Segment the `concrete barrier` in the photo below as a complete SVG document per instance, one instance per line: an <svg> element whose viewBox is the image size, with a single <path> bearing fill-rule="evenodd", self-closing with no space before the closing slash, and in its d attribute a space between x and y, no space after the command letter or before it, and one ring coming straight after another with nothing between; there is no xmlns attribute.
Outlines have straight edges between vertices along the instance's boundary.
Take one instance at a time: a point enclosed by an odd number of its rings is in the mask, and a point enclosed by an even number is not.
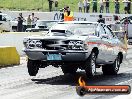
<svg viewBox="0 0 132 99"><path fill-rule="evenodd" d="M20 57L15 47L9 46L0 46L0 66L4 67L2 66L15 65L19 65L20 63Z"/></svg>

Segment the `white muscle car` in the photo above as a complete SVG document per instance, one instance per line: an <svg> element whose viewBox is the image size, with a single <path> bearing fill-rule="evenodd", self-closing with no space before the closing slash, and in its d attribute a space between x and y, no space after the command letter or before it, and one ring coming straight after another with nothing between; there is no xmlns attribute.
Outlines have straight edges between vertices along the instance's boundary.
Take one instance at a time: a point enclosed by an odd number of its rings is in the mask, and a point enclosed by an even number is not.
<svg viewBox="0 0 132 99"><path fill-rule="evenodd" d="M102 67L103 74L108 75L114 75L118 73L120 65L125 58L127 49L125 48L123 43L121 42L107 25L99 23L87 22L88 21L79 22L73 21L75 22L60 22L52 27L49 31L45 36L36 36L26 37L23 42L25 47L24 51L28 57L27 67L30 76L35 76L38 72L39 68L43 68L49 66L47 65L51 65L55 67L61 67L64 74L68 73L73 74L75 74L78 68L79 68L86 71L86 75L89 77L95 76L96 72L96 68L98 68Z"/></svg>

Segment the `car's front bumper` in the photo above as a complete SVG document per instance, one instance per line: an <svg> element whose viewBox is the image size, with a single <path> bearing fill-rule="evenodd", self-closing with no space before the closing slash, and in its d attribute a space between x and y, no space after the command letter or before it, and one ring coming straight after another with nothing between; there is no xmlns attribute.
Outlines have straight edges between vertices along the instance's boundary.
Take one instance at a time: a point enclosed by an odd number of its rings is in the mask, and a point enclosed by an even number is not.
<svg viewBox="0 0 132 99"><path fill-rule="evenodd" d="M84 61L89 57L90 53L91 52L85 51L80 51L66 50L51 50L37 49L24 49L23 51L25 52L30 59L35 60L45 60L46 62L47 58L47 55L50 54L55 54L53 53L57 54L60 54L62 59L62 61Z"/></svg>

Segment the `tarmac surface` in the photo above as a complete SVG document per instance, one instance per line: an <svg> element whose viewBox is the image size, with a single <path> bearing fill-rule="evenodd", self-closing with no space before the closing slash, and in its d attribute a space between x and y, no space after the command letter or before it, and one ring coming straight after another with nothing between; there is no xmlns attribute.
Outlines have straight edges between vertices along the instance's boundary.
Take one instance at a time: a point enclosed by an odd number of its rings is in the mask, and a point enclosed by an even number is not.
<svg viewBox="0 0 132 99"><path fill-rule="evenodd" d="M84 71L78 70L77 74L75 76L69 75L64 75L61 70L61 68L56 68L52 66L49 66L45 68L39 70L39 72L36 77L30 77L28 74L26 66L26 59L27 58L23 57L21 59L21 64L18 66L3 68L0 69L0 99L112 99L110 98L119 99L132 99L132 95L131 94L127 95L116 95L118 94L112 95L105 94L93 95L85 95L84 97L80 97L76 92L76 85L78 84L78 80L80 76L82 76L86 77L86 75ZM129 46L127 58L127 60L122 62L119 72L120 73L116 76L110 75L112 76L104 76L102 73L101 69L97 69L97 75L94 77L90 79L86 79L86 84L89 85L128 85L132 86L132 51L131 46Z"/></svg>

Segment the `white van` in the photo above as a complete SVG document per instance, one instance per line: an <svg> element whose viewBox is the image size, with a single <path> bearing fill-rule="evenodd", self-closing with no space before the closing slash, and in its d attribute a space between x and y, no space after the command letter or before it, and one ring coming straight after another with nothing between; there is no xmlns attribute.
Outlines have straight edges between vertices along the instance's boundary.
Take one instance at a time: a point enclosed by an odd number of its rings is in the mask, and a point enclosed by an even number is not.
<svg viewBox="0 0 132 99"><path fill-rule="evenodd" d="M17 31L17 23L18 23L16 19L14 19L9 15L2 13L0 13L0 30L3 31L8 32L13 31L13 32ZM24 21L23 26L24 24L24 28L26 28L26 25Z"/></svg>
<svg viewBox="0 0 132 99"><path fill-rule="evenodd" d="M11 22L12 18L6 14L0 13L0 30L3 31L12 31L12 26Z"/></svg>

